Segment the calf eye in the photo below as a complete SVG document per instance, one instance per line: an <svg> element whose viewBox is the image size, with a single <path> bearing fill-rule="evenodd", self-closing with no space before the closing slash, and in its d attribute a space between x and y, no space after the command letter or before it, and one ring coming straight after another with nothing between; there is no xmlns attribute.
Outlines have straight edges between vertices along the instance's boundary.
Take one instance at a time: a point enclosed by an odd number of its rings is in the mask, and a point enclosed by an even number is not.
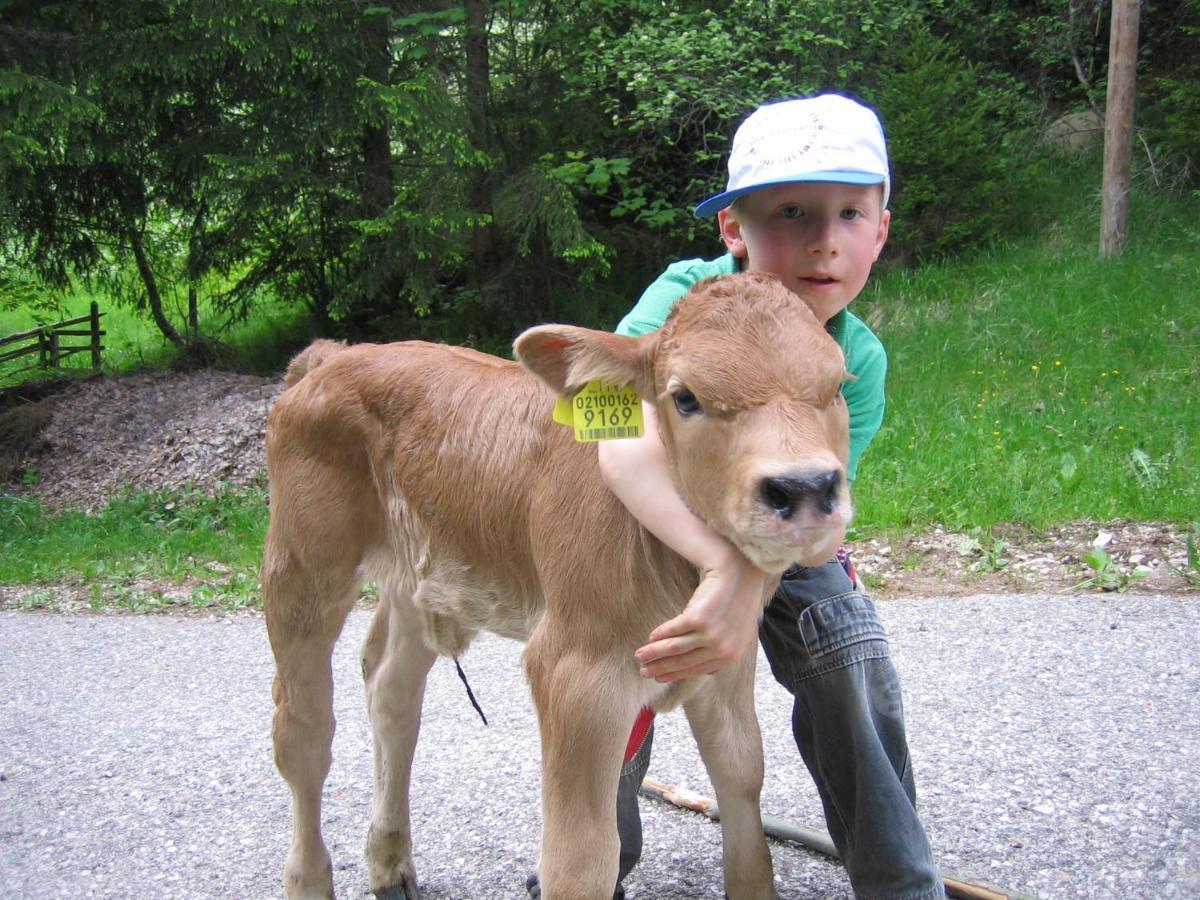
<svg viewBox="0 0 1200 900"><path fill-rule="evenodd" d="M673 399L677 410L681 416L689 416L694 414L703 412L702 406L692 392L686 389L682 389L673 394Z"/></svg>

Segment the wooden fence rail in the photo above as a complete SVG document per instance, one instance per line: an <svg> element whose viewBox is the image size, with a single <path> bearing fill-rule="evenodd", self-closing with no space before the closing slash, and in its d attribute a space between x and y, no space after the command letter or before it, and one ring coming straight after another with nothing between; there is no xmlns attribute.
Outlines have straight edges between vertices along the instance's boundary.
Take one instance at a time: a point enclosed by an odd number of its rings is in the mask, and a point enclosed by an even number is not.
<svg viewBox="0 0 1200 900"><path fill-rule="evenodd" d="M0 338L0 348L13 344L18 344L16 349L0 350L0 363L37 353L39 357L38 365L44 368L58 368L64 358L81 352L91 352L92 367L98 369L101 365L102 344L100 339L107 333L100 328L101 313L96 302L91 302L89 315L41 326L34 329ZM82 344L64 343L62 338L82 338L88 338L87 342ZM87 328L74 327L87 324Z"/></svg>

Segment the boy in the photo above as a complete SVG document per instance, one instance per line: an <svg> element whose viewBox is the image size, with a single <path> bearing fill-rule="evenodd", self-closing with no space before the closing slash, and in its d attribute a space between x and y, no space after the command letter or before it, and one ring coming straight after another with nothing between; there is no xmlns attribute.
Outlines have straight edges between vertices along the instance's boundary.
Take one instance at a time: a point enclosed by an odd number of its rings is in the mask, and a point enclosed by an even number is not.
<svg viewBox="0 0 1200 900"><path fill-rule="evenodd" d="M858 897L943 898L944 890L916 810L897 679L881 625L844 552L823 567L789 569L759 622L764 576L731 545L694 516L675 492L652 413L643 439L600 443L600 466L607 484L645 527L700 569L703 579L682 615L659 626L636 655L643 675L665 681L714 672L740 657L756 630L775 678L794 695L793 734L820 793L829 830ZM764 105L741 124L732 144L727 190L698 204L697 216L715 215L728 253L714 261L690 260L671 265L648 289L618 327L618 333L639 334L658 329L674 303L699 279L748 269L773 273L818 315L842 347L852 378L842 385L850 416L849 478L853 479L862 453L882 423L886 358L882 345L866 325L845 309L862 289L889 233L889 175L883 131L874 112L843 96L825 95ZM652 716L645 711L632 736L618 796L622 880L640 856L641 832L636 793L649 761ZM528 886L536 897L536 878Z"/></svg>

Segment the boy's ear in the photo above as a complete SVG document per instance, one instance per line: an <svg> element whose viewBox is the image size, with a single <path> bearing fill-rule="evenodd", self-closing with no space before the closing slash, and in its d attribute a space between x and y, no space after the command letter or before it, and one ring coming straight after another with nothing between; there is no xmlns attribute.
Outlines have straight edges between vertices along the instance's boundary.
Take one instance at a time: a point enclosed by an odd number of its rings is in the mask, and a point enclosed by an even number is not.
<svg viewBox="0 0 1200 900"><path fill-rule="evenodd" d="M881 214L880 222L875 243L874 256L874 260L878 260L887 239L889 233L890 223L890 210L884 209Z"/></svg>
<svg viewBox="0 0 1200 900"><path fill-rule="evenodd" d="M737 219L732 207L717 212L717 217L721 235L728 250L736 257L740 259L745 259L748 253L740 223Z"/></svg>
<svg viewBox="0 0 1200 900"><path fill-rule="evenodd" d="M644 398L653 397L652 362L658 331L638 338L566 325L542 325L525 330L514 342L514 355L524 367L562 396L572 396L593 380L602 380L631 386Z"/></svg>

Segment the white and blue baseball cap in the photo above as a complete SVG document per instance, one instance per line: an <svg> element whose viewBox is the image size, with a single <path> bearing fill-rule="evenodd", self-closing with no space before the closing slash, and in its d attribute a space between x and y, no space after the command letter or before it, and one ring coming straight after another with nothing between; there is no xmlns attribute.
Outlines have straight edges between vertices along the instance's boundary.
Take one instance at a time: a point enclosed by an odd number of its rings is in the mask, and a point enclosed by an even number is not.
<svg viewBox="0 0 1200 900"><path fill-rule="evenodd" d="M779 101L761 106L743 121L735 133L729 164L729 178L726 190L701 202L694 210L697 217L710 216L727 207L740 196L766 187L797 182L828 182L862 185L883 184L883 208L887 206L890 193L890 181L885 138L879 119L871 109L847 97L835 94L827 94L814 97Z"/></svg>

